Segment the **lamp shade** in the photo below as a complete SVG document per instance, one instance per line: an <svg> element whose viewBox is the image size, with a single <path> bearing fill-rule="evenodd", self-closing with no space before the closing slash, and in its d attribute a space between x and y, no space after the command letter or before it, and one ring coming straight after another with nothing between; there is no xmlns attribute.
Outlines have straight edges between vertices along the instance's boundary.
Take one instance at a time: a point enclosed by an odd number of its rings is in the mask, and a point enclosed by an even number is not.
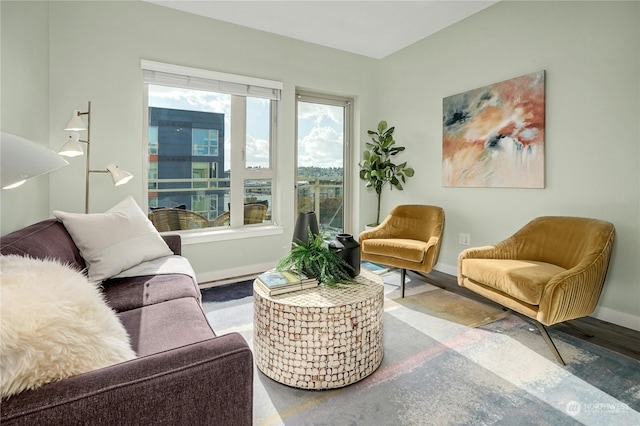
<svg viewBox="0 0 640 426"><path fill-rule="evenodd" d="M70 157L74 157L83 155L84 153L79 141L79 134L76 132L72 132L69 136L68 141L59 149L58 154L63 156Z"/></svg>
<svg viewBox="0 0 640 426"><path fill-rule="evenodd" d="M72 116L66 125L64 130L71 131L78 131L87 130L87 127L80 115L80 110L74 110Z"/></svg>
<svg viewBox="0 0 640 426"><path fill-rule="evenodd" d="M119 169L118 167L113 164L109 164L107 167L107 171L110 173L113 180L115 186L119 186L125 184L133 178L132 174L124 170Z"/></svg>
<svg viewBox="0 0 640 426"><path fill-rule="evenodd" d="M2 131L0 135L0 157L1 162L0 183L3 189L9 189L17 187L23 183L28 179L53 171L68 164L66 160L53 151L42 145L13 134Z"/></svg>

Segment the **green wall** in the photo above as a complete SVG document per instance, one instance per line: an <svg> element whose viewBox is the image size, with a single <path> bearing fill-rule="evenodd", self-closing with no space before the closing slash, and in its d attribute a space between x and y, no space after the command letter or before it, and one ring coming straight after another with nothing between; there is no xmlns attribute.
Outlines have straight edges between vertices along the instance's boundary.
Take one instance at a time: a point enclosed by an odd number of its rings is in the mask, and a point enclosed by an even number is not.
<svg viewBox="0 0 640 426"><path fill-rule="evenodd" d="M465 247L458 244L458 233L471 233L471 246L489 245L505 238L535 216L550 215L586 216L608 220L616 225L617 236L607 282L596 315L609 321L640 329L640 176L640 65L640 2L543 2L503 1L382 60L380 70L380 115L397 126L396 139L408 147L406 152L416 169L416 176L403 192L388 192L383 200L386 211L393 205L414 200L443 206L446 213L445 237L437 268L454 274L458 254ZM442 156L442 101L445 97L540 70L546 70L546 189L443 188L441 172Z"/></svg>
<svg viewBox="0 0 640 426"><path fill-rule="evenodd" d="M0 2L1 35L0 110L0 128L4 131L21 136L46 146L49 142L49 45L48 41L49 23L48 4L40 2ZM49 176L45 175L30 180L17 189L11 190L0 190L0 227L3 234L48 217L50 213L49 184Z"/></svg>

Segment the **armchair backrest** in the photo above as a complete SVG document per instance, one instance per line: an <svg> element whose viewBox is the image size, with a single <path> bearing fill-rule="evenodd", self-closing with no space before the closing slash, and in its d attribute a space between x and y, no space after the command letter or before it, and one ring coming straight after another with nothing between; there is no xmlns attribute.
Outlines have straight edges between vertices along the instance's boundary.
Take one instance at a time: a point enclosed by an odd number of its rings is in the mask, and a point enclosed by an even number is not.
<svg viewBox="0 0 640 426"><path fill-rule="evenodd" d="M441 207L428 205L399 205L393 208L381 225L388 229L391 238L402 238L427 241L433 236L441 236L443 231L444 223L444 211Z"/></svg>
<svg viewBox="0 0 640 426"><path fill-rule="evenodd" d="M540 261L557 265L569 270L588 257L605 256L607 265L612 248L615 231L613 223L596 219L576 217L554 216L543 216L531 221L509 238L515 246L518 258L523 259Z"/></svg>

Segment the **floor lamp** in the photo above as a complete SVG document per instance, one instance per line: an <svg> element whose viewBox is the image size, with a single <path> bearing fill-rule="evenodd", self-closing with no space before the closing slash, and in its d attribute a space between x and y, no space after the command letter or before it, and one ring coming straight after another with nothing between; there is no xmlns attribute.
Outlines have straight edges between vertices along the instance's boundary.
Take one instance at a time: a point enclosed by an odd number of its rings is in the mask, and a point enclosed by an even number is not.
<svg viewBox="0 0 640 426"><path fill-rule="evenodd" d="M90 148L91 144L90 140L91 134L91 101L89 101L87 111L74 110L71 118L64 129L70 132L68 141L61 147L58 153L63 156L72 157L80 156L84 154L82 147L80 143L86 144L85 195L85 213L89 213L89 177L91 173L110 173L115 187L126 183L133 178L132 174L124 170L119 169L114 164L110 164L104 169L90 169ZM79 132L87 130L87 140L80 139ZM82 118L86 114L87 120L86 126Z"/></svg>

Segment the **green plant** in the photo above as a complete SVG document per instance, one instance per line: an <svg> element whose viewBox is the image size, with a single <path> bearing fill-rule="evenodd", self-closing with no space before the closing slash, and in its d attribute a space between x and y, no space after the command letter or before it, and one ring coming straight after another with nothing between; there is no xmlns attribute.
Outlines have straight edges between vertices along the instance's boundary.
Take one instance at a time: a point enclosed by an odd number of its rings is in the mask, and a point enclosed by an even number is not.
<svg viewBox="0 0 640 426"><path fill-rule="evenodd" d="M316 278L319 282L329 286L334 286L340 283L351 283L356 281L348 274L352 268L346 261L333 252L327 247L323 245L324 241L321 235L314 235L309 229L309 243L298 242L294 242L290 253L279 260L276 266L276 270L292 269L301 272L310 277Z"/></svg>
<svg viewBox="0 0 640 426"><path fill-rule="evenodd" d="M367 132L371 137L371 142L366 143L367 149L363 154L363 160L359 165L361 169L359 174L360 178L367 181L366 186L374 189L377 195L377 208L376 225L380 223L380 204L382 191L385 185L388 183L391 189L395 188L399 190L403 190L402 184L406 183L406 179L414 175L414 169L407 166L407 162L396 164L392 162L393 157L406 149L395 145L396 143L393 137L394 127L387 128L387 122L383 120L378 123L377 131L369 130Z"/></svg>

